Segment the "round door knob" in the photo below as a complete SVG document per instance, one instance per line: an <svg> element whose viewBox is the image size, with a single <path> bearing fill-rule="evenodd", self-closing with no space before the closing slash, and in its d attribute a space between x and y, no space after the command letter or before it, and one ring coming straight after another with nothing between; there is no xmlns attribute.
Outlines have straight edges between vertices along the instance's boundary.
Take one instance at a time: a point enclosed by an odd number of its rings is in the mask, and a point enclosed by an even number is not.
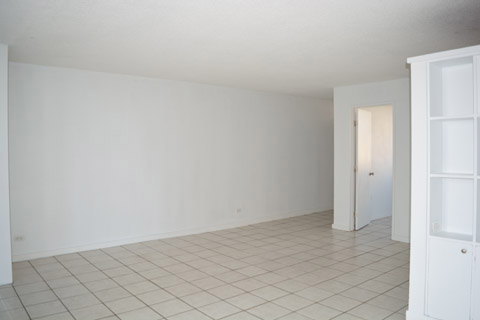
<svg viewBox="0 0 480 320"><path fill-rule="evenodd" d="M461 252L462 254L466 254L467 252L467 250L466 249L462 249Z"/></svg>
<svg viewBox="0 0 480 320"><path fill-rule="evenodd" d="M374 176L374 172L370 172L369 175L370 176Z"/></svg>

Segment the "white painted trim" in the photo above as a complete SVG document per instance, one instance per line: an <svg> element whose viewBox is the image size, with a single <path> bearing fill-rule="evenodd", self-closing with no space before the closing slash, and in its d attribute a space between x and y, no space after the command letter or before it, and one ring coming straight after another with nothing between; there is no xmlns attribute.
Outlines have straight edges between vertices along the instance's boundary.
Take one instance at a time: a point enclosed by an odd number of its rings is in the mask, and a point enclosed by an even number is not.
<svg viewBox="0 0 480 320"><path fill-rule="evenodd" d="M353 228L349 227L351 226L346 225L336 224L332 224L332 229L334 229L344 231L353 231Z"/></svg>
<svg viewBox="0 0 480 320"><path fill-rule="evenodd" d="M72 247L46 251L34 252L13 256L13 262L16 262L52 256L77 252L83 251L92 250L124 245L141 242L195 234L240 227L252 224L283 219L293 217L300 216L313 213L330 211L333 209L313 209L299 212L289 213L278 215L272 215L255 218L236 221L217 225L194 228L183 229L166 232L158 234L138 237L127 238L113 241L91 244L83 246Z"/></svg>
<svg viewBox="0 0 480 320"><path fill-rule="evenodd" d="M428 116L426 107L427 103L427 66L425 62L416 63L411 66L412 77L411 82L411 99L412 103L411 114L411 203L411 225L410 276L409 299L409 309L418 314L422 314L425 312L426 298L426 270L427 272L426 260L427 250L426 252L427 240L426 233L428 229L426 212L428 203L427 188L427 134L428 134L426 126Z"/></svg>
<svg viewBox="0 0 480 320"><path fill-rule="evenodd" d="M430 62L437 60L441 60L451 58L458 58L464 56L470 56L473 54L477 54L480 49L480 45L476 45L478 46L473 46L464 48L445 51L436 53L413 57L407 59L407 63L411 64L412 63L426 61L428 60Z"/></svg>
<svg viewBox="0 0 480 320"><path fill-rule="evenodd" d="M397 241L398 241L406 243L410 243L410 238L408 237L403 236L395 234L392 234L392 240Z"/></svg>
<svg viewBox="0 0 480 320"><path fill-rule="evenodd" d="M425 315L422 315L414 314L408 310L406 312L406 320L435 320L435 318L432 318Z"/></svg>
<svg viewBox="0 0 480 320"><path fill-rule="evenodd" d="M0 285L9 284L13 281L11 258L11 227L10 198L9 187L10 183L9 172L9 141L8 136L9 132L8 115L8 75L9 71L8 64L8 46L0 43Z"/></svg>

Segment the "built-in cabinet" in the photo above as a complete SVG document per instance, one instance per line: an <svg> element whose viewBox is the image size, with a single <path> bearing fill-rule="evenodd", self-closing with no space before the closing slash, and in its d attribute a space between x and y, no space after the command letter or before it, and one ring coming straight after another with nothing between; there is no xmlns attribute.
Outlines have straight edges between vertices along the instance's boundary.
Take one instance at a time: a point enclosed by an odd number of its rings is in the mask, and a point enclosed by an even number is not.
<svg viewBox="0 0 480 320"><path fill-rule="evenodd" d="M427 275L427 302L426 309L428 315L436 319L470 319L472 276L472 269L473 245L433 237L429 239L429 269Z"/></svg>
<svg viewBox="0 0 480 320"><path fill-rule="evenodd" d="M480 320L480 135L480 46L461 49L408 59L411 65L412 95L412 216L410 304L406 319Z"/></svg>
<svg viewBox="0 0 480 320"><path fill-rule="evenodd" d="M477 298L480 297L480 263L476 262L475 265L474 276L474 280L472 284L473 285L473 289L472 291L473 297ZM473 300L473 318L476 319L480 319L480 302L477 300ZM480 256L480 246L476 245L476 251L475 256L476 256L478 260Z"/></svg>

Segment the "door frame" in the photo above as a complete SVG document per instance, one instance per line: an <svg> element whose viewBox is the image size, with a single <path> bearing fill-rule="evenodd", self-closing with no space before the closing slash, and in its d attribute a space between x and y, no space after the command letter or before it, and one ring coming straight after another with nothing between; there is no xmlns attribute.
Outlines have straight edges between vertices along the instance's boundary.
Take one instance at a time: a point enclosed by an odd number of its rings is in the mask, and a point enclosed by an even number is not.
<svg viewBox="0 0 480 320"><path fill-rule="evenodd" d="M358 115L360 110L365 109L361 107L354 108L354 118L355 116L354 125L354 155L353 153L354 159L354 182L353 180L354 186L354 200L353 225L354 231L359 230L368 225L368 224L358 229L357 228L358 205L357 200L359 199L357 190L358 174L358 137L359 119ZM371 118L371 111L370 116ZM370 132L371 135L371 129ZM363 110L366 111L368 110Z"/></svg>
<svg viewBox="0 0 480 320"><path fill-rule="evenodd" d="M355 124L357 120L357 109L386 106L391 106L392 110L392 221L391 234L395 235L395 218L394 220L395 212L395 182L394 184L396 173L396 146L395 142L396 132L395 102L390 101L374 103L369 103L353 106L351 108L351 122L350 129L352 145L351 146L351 162L350 179L351 183L350 194L351 203L353 204L351 209L351 225L354 231L356 230L356 174L355 170L356 166L356 154L357 134Z"/></svg>

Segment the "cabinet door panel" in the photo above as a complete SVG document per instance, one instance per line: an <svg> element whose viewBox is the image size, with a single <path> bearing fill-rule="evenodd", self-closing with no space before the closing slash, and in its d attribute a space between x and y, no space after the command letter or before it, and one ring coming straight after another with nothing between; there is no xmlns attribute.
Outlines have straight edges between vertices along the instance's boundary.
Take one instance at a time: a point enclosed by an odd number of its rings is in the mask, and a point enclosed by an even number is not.
<svg viewBox="0 0 480 320"><path fill-rule="evenodd" d="M478 245L477 244L475 258L476 258L474 266L474 272L473 293L472 297L473 305L473 313L474 311L473 319L476 320L480 320L480 302L479 304L480 298L480 246Z"/></svg>
<svg viewBox="0 0 480 320"><path fill-rule="evenodd" d="M445 320L470 320L470 310L473 250L472 244L464 244L446 239L431 238L430 241L429 251L430 257L429 261L427 297L427 314L433 318Z"/></svg>

